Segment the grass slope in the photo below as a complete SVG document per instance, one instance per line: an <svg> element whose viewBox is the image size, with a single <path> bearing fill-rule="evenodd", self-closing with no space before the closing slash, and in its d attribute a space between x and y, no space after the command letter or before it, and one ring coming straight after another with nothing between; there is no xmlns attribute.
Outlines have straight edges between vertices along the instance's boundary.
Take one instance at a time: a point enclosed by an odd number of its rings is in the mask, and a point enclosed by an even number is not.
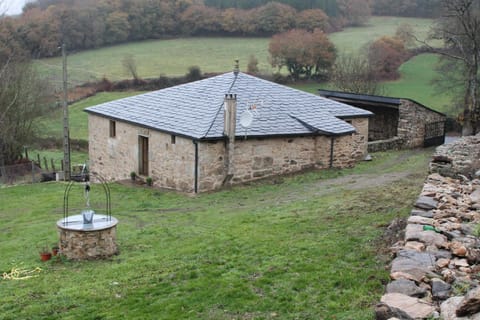
<svg viewBox="0 0 480 320"><path fill-rule="evenodd" d="M435 68L438 61L438 56L433 54L423 54L413 58L405 63L400 68L401 77L399 80L385 83L385 87L387 95L397 97L411 98L433 109L447 114L453 116L456 112L451 104L451 96L449 92L439 92L431 82L438 76Z"/></svg>
<svg viewBox="0 0 480 320"><path fill-rule="evenodd" d="M178 75L184 75L189 67L195 65L199 66L203 72L224 72L232 70L234 59L240 59L242 70L246 70L248 59L251 54L255 55L259 62L259 67L262 72L270 73L274 71L268 61L268 45L270 38L212 37L204 38L184 38L164 40L156 40L130 43L69 54L68 59L69 83L74 84L100 79L104 76L112 80L116 80L131 77L125 72L121 61L127 55L133 55L137 64L139 76L145 78L154 78L162 74L171 76ZM392 17L372 17L368 26L357 28L347 28L341 32L331 34L330 38L335 44L339 52L357 50L369 42L383 35L393 35L400 24L409 23L421 38L426 33L433 20ZM37 60L36 64L40 72L56 83L61 84L61 70L62 66L61 57Z"/></svg>
<svg viewBox="0 0 480 320"><path fill-rule="evenodd" d="M113 213L120 221L117 232L120 255L104 261L78 262L60 260L40 263L36 247L56 241L55 221L61 219L64 183L48 183L0 189L0 247L2 254L0 273L8 272L14 267L32 270L37 267L43 268L37 277L19 281L0 279L0 313L3 319L317 319L373 319L373 306L379 299L388 277L383 256L378 254L379 240L385 226L395 217L407 215L424 179L430 150L376 153L373 162L359 164L358 168L341 171L332 170L306 173L271 183L265 182L193 197L152 189L111 184ZM72 189L71 198L83 200L82 184ZM385 172L398 179L393 183L377 184ZM369 186L358 184L367 178L377 183ZM99 186L92 185L92 194L98 192ZM343 174L349 180L334 180Z"/></svg>

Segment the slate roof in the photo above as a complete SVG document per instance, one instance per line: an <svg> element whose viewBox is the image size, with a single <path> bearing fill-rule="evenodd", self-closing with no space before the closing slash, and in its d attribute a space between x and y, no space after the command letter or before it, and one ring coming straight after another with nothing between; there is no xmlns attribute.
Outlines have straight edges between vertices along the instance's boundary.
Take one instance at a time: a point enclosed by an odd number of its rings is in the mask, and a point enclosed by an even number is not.
<svg viewBox="0 0 480 320"><path fill-rule="evenodd" d="M86 108L86 112L121 121L125 121L144 127L197 139L223 139L223 118L225 94L237 94L237 112L236 135L253 137L305 135L318 133L329 135L340 135L354 132L355 128L339 118L372 116L371 112L271 82L243 73L230 72L215 77L109 102ZM247 130L240 125L240 117L251 104L257 105L252 124Z"/></svg>
<svg viewBox="0 0 480 320"><path fill-rule="evenodd" d="M363 103L363 105L370 103L377 103L383 106L393 106L397 107L401 105L402 100L410 101L423 108L438 114L442 116L446 117L446 115L436 110L430 108L412 99L408 98L400 98L370 95L336 91L319 89L319 95L325 97L329 99L340 100L349 104L351 103L356 104ZM371 107L375 105L370 104Z"/></svg>

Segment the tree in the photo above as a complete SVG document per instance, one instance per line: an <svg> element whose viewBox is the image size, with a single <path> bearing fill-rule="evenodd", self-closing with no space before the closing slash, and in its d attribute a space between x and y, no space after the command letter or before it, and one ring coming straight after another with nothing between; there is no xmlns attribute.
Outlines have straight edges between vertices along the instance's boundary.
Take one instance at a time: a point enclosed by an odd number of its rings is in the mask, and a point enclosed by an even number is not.
<svg viewBox="0 0 480 320"><path fill-rule="evenodd" d="M296 10L291 7L287 5L275 2L270 2L265 5L256 9L252 12L255 17L256 21L257 31L260 34L273 34L287 31L294 27L295 23Z"/></svg>
<svg viewBox="0 0 480 320"><path fill-rule="evenodd" d="M43 113L48 92L45 81L40 80L30 63L27 61L15 59L15 56L11 56L7 60L0 61L0 166L13 163L22 153L24 145L31 141L35 132L34 120Z"/></svg>
<svg viewBox="0 0 480 320"><path fill-rule="evenodd" d="M338 57L332 71L331 81L337 89L348 92L360 94L379 95L383 95L383 90L377 77L374 69L365 54L355 53L351 54L343 54Z"/></svg>
<svg viewBox="0 0 480 320"><path fill-rule="evenodd" d="M131 75L132 76L134 80L139 80L139 76L138 76L136 60L132 54L126 54L122 60L122 65L127 74Z"/></svg>
<svg viewBox="0 0 480 320"><path fill-rule="evenodd" d="M463 123L462 135L470 135L480 132L480 115L479 76L480 42L480 4L478 0L442 0L442 4L443 12L442 17L438 19L433 30L436 38L443 40L444 46L444 50L434 50L443 56L448 64L453 65L457 68L454 72L459 76L462 83L463 109L460 119Z"/></svg>
<svg viewBox="0 0 480 320"><path fill-rule="evenodd" d="M325 78L334 63L336 56L335 47L324 32L318 29L311 32L299 29L295 29L281 34L274 35L269 44L270 61L272 66L280 69L285 66L288 70L293 79L298 79L302 76L306 78Z"/></svg>
<svg viewBox="0 0 480 320"><path fill-rule="evenodd" d="M312 31L317 28L322 30L325 32L329 31L330 28L328 16L320 9L311 9L305 10L297 14L296 23L296 27L300 29L305 29L309 31Z"/></svg>
<svg viewBox="0 0 480 320"><path fill-rule="evenodd" d="M255 74L259 73L258 62L258 60L252 53L249 57L248 63L247 66L247 72L251 74Z"/></svg>
<svg viewBox="0 0 480 320"><path fill-rule="evenodd" d="M414 45L415 43L414 30L412 26L410 24L406 23L401 23L397 28L395 33L395 37L403 41L406 46L410 47Z"/></svg>
<svg viewBox="0 0 480 320"><path fill-rule="evenodd" d="M337 0L338 7L340 12L340 14L345 22L344 24L348 26L360 26L365 25L368 21L371 15L371 11L370 7L369 0Z"/></svg>
<svg viewBox="0 0 480 320"><path fill-rule="evenodd" d="M401 66L408 56L408 54L403 41L399 38L385 36L378 39L371 44L368 50L368 56L369 64L373 66L376 75L379 79L388 80L395 79L399 77L398 68Z"/></svg>

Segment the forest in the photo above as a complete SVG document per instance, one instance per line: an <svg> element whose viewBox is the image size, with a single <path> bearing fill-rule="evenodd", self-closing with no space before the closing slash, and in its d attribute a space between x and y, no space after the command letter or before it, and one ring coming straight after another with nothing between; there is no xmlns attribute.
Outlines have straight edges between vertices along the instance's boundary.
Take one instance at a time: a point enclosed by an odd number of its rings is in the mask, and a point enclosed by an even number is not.
<svg viewBox="0 0 480 320"><path fill-rule="evenodd" d="M0 59L22 52L34 58L60 56L59 45L64 42L71 52L139 40L168 38L182 36L269 36L296 28L309 30L320 29L325 32L334 32L348 26L360 26L366 24L372 14L390 15L419 16L429 17L435 14L435 5L437 1L417 0L404 0L400 1L386 0L319 0L299 1L285 0L277 2L268 2L264 0L94 0L39 0L28 3L19 17L3 17L0 21Z"/></svg>

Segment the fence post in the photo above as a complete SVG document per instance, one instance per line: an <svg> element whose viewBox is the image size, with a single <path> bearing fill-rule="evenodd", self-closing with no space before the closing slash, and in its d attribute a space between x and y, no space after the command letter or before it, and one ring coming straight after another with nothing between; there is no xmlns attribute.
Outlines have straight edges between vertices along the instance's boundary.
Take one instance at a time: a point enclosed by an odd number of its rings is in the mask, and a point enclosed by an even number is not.
<svg viewBox="0 0 480 320"><path fill-rule="evenodd" d="M51 159L51 163L52 171L55 172L56 172L54 163L54 159L52 157Z"/></svg>
<svg viewBox="0 0 480 320"><path fill-rule="evenodd" d="M35 163L32 159L31 163L32 167L32 184L35 183Z"/></svg>
<svg viewBox="0 0 480 320"><path fill-rule="evenodd" d="M45 156L43 159L44 160L45 170L48 171L49 171L47 159Z"/></svg>
<svg viewBox="0 0 480 320"><path fill-rule="evenodd" d="M41 168L41 163L40 156L37 152L37 163L40 168Z"/></svg>

